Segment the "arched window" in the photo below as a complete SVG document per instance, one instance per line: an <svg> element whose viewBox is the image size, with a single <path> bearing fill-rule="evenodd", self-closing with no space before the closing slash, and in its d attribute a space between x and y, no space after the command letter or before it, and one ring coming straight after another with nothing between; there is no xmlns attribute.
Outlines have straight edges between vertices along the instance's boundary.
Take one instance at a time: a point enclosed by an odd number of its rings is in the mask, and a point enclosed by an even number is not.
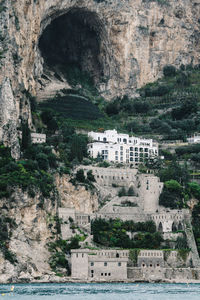
<svg viewBox="0 0 200 300"><path fill-rule="evenodd" d="M175 223L173 221L172 228L172 232L176 232L177 231L177 227Z"/></svg>
<svg viewBox="0 0 200 300"><path fill-rule="evenodd" d="M158 231L161 232L163 232L163 227L161 222L160 222L158 227Z"/></svg>
<svg viewBox="0 0 200 300"><path fill-rule="evenodd" d="M181 222L179 222L178 226L178 230L183 230L183 227Z"/></svg>

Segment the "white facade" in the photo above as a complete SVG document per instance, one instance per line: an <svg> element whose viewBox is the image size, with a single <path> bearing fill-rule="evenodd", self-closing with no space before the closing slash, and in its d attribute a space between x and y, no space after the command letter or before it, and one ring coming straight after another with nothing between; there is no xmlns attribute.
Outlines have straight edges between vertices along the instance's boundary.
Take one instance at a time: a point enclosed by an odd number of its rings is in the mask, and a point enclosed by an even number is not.
<svg viewBox="0 0 200 300"><path fill-rule="evenodd" d="M198 133L193 136L189 138L187 138L188 143L192 143L190 144L196 143L200 143L200 134Z"/></svg>
<svg viewBox="0 0 200 300"><path fill-rule="evenodd" d="M33 144L36 143L34 144L46 143L46 134L36 133L31 133L31 139Z"/></svg>
<svg viewBox="0 0 200 300"><path fill-rule="evenodd" d="M89 132L88 136L94 141L88 145L88 152L91 157L96 158L100 155L104 160L115 162L124 163L138 163L142 162L146 159L153 157L158 156L158 143L154 143L152 139L145 139L137 137L131 137L127 134L118 134L116 130L108 130L103 133L93 132Z"/></svg>
<svg viewBox="0 0 200 300"><path fill-rule="evenodd" d="M31 141L33 144L37 144L46 143L46 134L37 133L33 132L31 132ZM19 138L22 139L22 131L19 131Z"/></svg>

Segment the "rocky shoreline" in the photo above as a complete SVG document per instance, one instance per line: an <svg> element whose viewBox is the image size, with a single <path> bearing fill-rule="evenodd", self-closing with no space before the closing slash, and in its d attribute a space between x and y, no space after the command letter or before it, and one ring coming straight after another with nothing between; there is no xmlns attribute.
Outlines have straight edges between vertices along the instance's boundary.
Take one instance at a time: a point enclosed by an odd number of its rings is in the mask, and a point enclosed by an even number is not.
<svg viewBox="0 0 200 300"><path fill-rule="evenodd" d="M99 281L91 280L82 280L77 278L53 276L46 275L39 279L31 279L31 278L27 276L23 278L10 278L5 282L1 282L0 280L0 284L19 284L28 283L32 284L45 283L43 284L50 283L54 284L65 283L80 283L84 284L93 283L126 283L124 284L131 283L154 283L179 284L177 283L184 284L200 284L200 280L190 279L174 279L154 280L150 280L152 279L146 280L140 280L136 279L126 280L118 280L120 281L113 280L103 280Z"/></svg>

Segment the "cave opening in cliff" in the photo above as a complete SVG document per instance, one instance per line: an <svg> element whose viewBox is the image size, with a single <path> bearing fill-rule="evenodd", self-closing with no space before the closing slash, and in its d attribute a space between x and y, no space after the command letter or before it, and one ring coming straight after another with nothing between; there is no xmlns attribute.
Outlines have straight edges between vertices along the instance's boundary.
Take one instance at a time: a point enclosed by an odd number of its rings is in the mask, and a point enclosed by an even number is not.
<svg viewBox="0 0 200 300"><path fill-rule="evenodd" d="M67 80L75 78L81 80L87 73L96 86L97 85L108 77L108 66L106 62L107 59L106 54L104 37L105 37L102 23L96 13L81 9L72 9L63 15L56 18L45 28L39 40L39 48L44 61L43 69L53 70L57 74L62 73L67 79Z"/></svg>

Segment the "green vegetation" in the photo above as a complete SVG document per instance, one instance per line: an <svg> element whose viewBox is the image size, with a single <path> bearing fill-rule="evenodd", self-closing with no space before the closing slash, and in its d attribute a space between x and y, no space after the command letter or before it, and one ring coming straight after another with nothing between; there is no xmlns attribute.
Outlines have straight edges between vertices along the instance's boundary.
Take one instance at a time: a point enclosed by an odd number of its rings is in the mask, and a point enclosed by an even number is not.
<svg viewBox="0 0 200 300"><path fill-rule="evenodd" d="M128 196L135 196L135 193L133 187L131 186L132 187L128 187L130 188L126 191L125 187L123 187L119 190L118 195L119 197Z"/></svg>
<svg viewBox="0 0 200 300"><path fill-rule="evenodd" d="M160 233L156 232L156 227L154 222L150 221L143 223L144 222L135 223L132 221L126 221L124 222L118 219L116 220L105 220L100 218L93 221L91 226L93 237L93 241L104 246L109 247L132 248L141 248L156 249L160 247L162 240ZM130 239L128 235L127 236L127 231L132 232L138 232L134 237L134 239Z"/></svg>
<svg viewBox="0 0 200 300"><path fill-rule="evenodd" d="M63 118L67 118L77 120L95 120L103 117L103 116L97 106L96 106L91 102L85 98L81 96L75 95L67 95L62 97L58 97L54 99L46 101L40 104L39 107L46 110L48 108L53 110L60 114Z"/></svg>
<svg viewBox="0 0 200 300"><path fill-rule="evenodd" d="M11 230L15 228L16 228L16 224L14 220L12 218L1 215L0 220L0 226L1 230L0 231L0 250L3 254L5 259L9 261L12 265L13 264L17 263L16 255L11 251L9 249L9 242L11 235Z"/></svg>
<svg viewBox="0 0 200 300"><path fill-rule="evenodd" d="M153 83L149 83L137 91L141 95L136 98L130 98L126 96L114 99L105 106L105 111L114 122L118 121L122 129L134 134L151 136L161 135L164 140L177 140L181 139L185 140L187 135L200 130L199 109L200 111L200 86L199 82L200 74L199 66L194 67L182 65L179 70L172 66L165 66L163 72L164 76L160 79Z"/></svg>
<svg viewBox="0 0 200 300"><path fill-rule="evenodd" d="M70 275L70 270L66 254L68 253L69 254L71 249L76 249L80 248L79 243L80 238L76 235L77 236L72 237L69 241L60 239L54 242L50 242L48 245L50 253L51 251L51 256L49 260L49 263L52 270L59 276L59 274L64 275ZM63 270L63 269L67 271L63 274ZM62 273L59 272L61 272L62 270Z"/></svg>
<svg viewBox="0 0 200 300"><path fill-rule="evenodd" d="M53 177L48 171L50 166L55 168L55 160L54 156L51 151L47 146L36 145L28 148L25 155L28 159L21 160L16 162L15 160L11 158L10 151L9 149L4 147L5 146L0 146L0 197L10 197L15 188L16 187L20 187L23 191L27 190L30 196L34 197L36 189L40 191L44 197L49 197L51 192L54 190L54 182Z"/></svg>

